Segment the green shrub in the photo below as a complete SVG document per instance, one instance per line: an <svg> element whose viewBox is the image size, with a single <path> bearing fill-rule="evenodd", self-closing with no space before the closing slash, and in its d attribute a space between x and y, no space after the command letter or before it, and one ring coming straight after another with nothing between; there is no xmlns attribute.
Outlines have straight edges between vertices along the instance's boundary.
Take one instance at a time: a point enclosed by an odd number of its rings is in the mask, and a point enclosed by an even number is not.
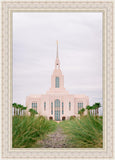
<svg viewBox="0 0 115 160"><path fill-rule="evenodd" d="M30 109L29 110L31 116L36 116L34 115L38 114L38 112L32 108Z"/></svg>
<svg viewBox="0 0 115 160"><path fill-rule="evenodd" d="M60 124L64 130L64 132L68 134L69 141L70 145L70 147L74 148L102 148L103 146L103 123L102 118L98 117L90 116L86 116L79 119L76 118L74 121L67 120L69 121L61 122Z"/></svg>
<svg viewBox="0 0 115 160"><path fill-rule="evenodd" d="M76 116L70 116L70 120L72 120L76 119Z"/></svg>
<svg viewBox="0 0 115 160"><path fill-rule="evenodd" d="M53 121L48 121L45 117L41 116L36 117L28 116L13 116L12 129L12 147L15 148L25 148L30 147L36 142L38 138L42 135L42 136L49 132L50 132L56 129L56 125L57 123Z"/></svg>

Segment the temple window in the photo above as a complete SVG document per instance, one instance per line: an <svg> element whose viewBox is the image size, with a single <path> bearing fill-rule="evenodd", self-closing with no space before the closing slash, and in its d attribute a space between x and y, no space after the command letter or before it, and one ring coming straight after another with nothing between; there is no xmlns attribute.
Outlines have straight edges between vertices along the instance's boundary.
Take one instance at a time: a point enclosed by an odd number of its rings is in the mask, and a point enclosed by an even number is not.
<svg viewBox="0 0 115 160"><path fill-rule="evenodd" d="M32 109L36 110L37 112L37 104L38 103L34 102L32 104Z"/></svg>
<svg viewBox="0 0 115 160"><path fill-rule="evenodd" d="M83 103L78 103L78 111L82 109L83 107Z"/></svg>
<svg viewBox="0 0 115 160"><path fill-rule="evenodd" d="M59 77L56 77L55 80L55 88L59 88Z"/></svg>
<svg viewBox="0 0 115 160"><path fill-rule="evenodd" d="M51 113L53 116L53 102L51 102Z"/></svg>
<svg viewBox="0 0 115 160"><path fill-rule="evenodd" d="M44 102L44 110L46 110L46 102Z"/></svg>
<svg viewBox="0 0 115 160"><path fill-rule="evenodd" d="M69 112L71 109L71 102L69 102Z"/></svg>
<svg viewBox="0 0 115 160"><path fill-rule="evenodd" d="M62 114L64 114L64 103L62 101Z"/></svg>

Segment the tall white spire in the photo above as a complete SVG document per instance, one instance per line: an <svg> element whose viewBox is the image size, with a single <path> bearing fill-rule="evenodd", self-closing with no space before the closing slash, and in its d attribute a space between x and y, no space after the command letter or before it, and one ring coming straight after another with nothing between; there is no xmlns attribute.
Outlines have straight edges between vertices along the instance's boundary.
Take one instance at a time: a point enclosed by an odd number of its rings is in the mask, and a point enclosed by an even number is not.
<svg viewBox="0 0 115 160"><path fill-rule="evenodd" d="M58 54L58 40L56 41L57 45L57 49L56 58L55 65L55 69L60 69L60 64Z"/></svg>
<svg viewBox="0 0 115 160"><path fill-rule="evenodd" d="M58 57L58 40L56 41L57 43L57 59Z"/></svg>

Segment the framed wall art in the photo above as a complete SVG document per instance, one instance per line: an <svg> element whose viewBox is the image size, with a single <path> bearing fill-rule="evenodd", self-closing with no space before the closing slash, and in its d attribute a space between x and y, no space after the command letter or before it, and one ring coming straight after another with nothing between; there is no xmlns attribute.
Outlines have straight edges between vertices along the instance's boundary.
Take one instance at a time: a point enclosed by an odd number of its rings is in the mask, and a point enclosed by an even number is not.
<svg viewBox="0 0 115 160"><path fill-rule="evenodd" d="M1 144L2 150L1 154L3 159L56 159L107 159L114 158L113 143L113 105L113 63L113 47L114 43L113 39L114 17L113 13L114 9L114 0L88 1L71 1L67 0L63 1L20 1L7 1L3 0L1 3L1 60L2 75L1 88L2 93L1 104L1 121L2 125Z"/></svg>

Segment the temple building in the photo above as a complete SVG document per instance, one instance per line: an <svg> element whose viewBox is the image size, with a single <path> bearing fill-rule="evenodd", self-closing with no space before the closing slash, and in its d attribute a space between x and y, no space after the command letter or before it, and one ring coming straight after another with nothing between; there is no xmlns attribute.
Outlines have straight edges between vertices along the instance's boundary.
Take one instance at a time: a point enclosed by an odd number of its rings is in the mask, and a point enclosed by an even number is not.
<svg viewBox="0 0 115 160"><path fill-rule="evenodd" d="M60 68L60 63L58 53L58 41L57 43L57 50L55 64L55 68L51 77L51 88L45 93L47 94L39 95L31 95L26 97L26 101L27 111L29 115L30 113L28 112L30 108L31 108L35 109L38 113L39 114L44 116L48 118L48 119L52 119L58 121L59 121L71 118L70 117L70 116L74 116L78 117L78 111L83 108L86 108L87 105L89 105L89 97L85 95L77 95L69 94L69 93L64 87L64 76ZM87 111L85 110L84 114L87 114Z"/></svg>

